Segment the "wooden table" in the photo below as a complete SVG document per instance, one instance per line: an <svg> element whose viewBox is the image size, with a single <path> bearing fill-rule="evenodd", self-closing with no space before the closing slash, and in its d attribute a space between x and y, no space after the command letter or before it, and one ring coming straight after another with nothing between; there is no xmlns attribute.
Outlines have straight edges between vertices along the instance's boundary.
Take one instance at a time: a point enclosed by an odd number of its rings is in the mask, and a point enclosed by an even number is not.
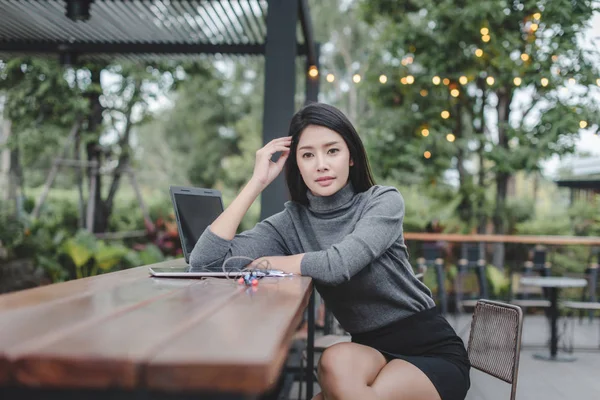
<svg viewBox="0 0 600 400"><path fill-rule="evenodd" d="M174 398L174 393L183 398L190 394L197 398L254 398L275 386L284 365L292 338L312 294L312 280L306 277L274 278L263 279L255 290L238 285L231 281L163 278L150 278L147 266L8 294L0 296L0 398ZM174 266L183 264L180 260L161 263L156 266Z"/></svg>
<svg viewBox="0 0 600 400"><path fill-rule="evenodd" d="M576 361L575 357L567 355L558 355L558 317L559 313L558 306L558 291L560 288L583 287L587 286L587 281L583 279L564 277L524 277L519 280L522 285L535 286L549 289L550 304L550 317L551 331L550 350L548 354L534 354L535 358L547 361Z"/></svg>

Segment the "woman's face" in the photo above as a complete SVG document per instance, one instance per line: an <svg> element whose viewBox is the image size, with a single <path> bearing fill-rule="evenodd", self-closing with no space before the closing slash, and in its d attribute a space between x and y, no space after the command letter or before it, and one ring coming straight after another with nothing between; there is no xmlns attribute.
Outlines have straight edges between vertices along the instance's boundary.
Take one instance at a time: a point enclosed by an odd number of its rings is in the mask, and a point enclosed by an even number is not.
<svg viewBox="0 0 600 400"><path fill-rule="evenodd" d="M353 164L348 147L341 135L334 131L324 127L315 125L308 125L300 135L296 153L296 161L304 182L314 196L331 196L347 184L349 176L349 169Z"/></svg>

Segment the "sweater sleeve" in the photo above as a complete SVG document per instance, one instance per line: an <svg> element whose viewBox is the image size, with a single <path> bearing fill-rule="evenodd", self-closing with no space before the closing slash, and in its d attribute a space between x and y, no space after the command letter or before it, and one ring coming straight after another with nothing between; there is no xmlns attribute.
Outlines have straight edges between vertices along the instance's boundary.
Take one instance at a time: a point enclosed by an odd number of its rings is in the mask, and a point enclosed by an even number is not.
<svg viewBox="0 0 600 400"><path fill-rule="evenodd" d="M201 236L191 252L190 259L190 265L193 269L202 270L221 270L223 262L229 257L242 256L254 259L267 256L288 255L289 251L280 232L284 231L287 218L286 211L283 211L257 224L254 228L237 235L231 240L223 239L212 232L209 226ZM236 259L227 263L227 270L244 267L251 262L250 260Z"/></svg>
<svg viewBox="0 0 600 400"><path fill-rule="evenodd" d="M384 254L387 249L395 242L402 233L402 225L404 213L404 202L399 192L394 187L385 187L382 191L373 194L353 231L340 242L325 250L306 253L301 262L301 274L309 276L324 284L334 286L349 280L362 269Z"/></svg>

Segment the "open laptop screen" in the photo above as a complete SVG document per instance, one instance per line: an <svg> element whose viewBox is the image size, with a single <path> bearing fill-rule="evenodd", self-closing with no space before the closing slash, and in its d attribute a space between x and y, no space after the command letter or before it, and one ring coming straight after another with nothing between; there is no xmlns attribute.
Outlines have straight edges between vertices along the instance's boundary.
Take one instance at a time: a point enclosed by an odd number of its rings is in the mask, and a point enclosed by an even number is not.
<svg viewBox="0 0 600 400"><path fill-rule="evenodd" d="M219 216L223 210L221 199L219 196L208 196L179 193L174 193L173 195L179 217L184 255L187 260L197 241L206 228Z"/></svg>

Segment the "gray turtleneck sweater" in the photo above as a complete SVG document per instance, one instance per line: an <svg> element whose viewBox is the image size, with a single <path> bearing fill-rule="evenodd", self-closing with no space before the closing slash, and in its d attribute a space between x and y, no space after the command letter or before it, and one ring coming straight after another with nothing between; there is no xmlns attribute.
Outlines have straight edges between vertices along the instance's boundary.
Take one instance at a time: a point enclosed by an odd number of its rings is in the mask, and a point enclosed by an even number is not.
<svg viewBox="0 0 600 400"><path fill-rule="evenodd" d="M246 256L254 259L267 256L278 256L305 253L301 263L301 274L314 278L315 286L342 327L351 334L373 330L434 306L429 289L414 276L403 237L404 200L396 188L377 185L362 193L355 193L350 183L330 197L317 197L308 192L309 207L293 202L287 202L283 211L259 223L252 229L237 235L230 241L220 238L207 228L196 244L190 256L190 264L195 269L220 269L224 260L232 256ZM249 261L233 260L226 267L243 267Z"/></svg>

